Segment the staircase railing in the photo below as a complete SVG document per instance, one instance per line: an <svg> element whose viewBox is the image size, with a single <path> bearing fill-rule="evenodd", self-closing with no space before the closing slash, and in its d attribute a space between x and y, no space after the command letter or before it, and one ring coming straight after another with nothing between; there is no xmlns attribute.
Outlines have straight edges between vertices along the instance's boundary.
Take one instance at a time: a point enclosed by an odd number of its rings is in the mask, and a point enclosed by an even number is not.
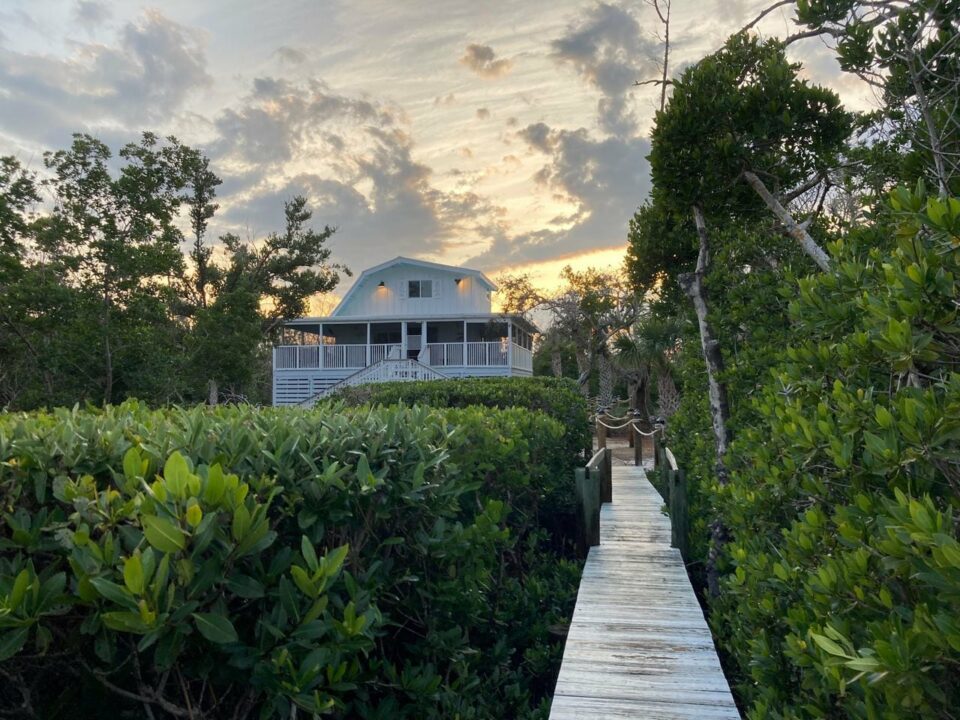
<svg viewBox="0 0 960 720"><path fill-rule="evenodd" d="M413 359L385 359L368 367L364 368L334 384L325 390L300 403L301 406L310 406L320 399L329 396L346 387L381 382L395 382L448 379L448 376Z"/></svg>

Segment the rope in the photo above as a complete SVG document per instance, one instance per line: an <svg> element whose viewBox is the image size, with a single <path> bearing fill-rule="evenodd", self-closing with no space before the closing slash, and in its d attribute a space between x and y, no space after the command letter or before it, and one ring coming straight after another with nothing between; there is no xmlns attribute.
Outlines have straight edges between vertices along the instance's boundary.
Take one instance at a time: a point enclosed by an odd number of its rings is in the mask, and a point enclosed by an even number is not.
<svg viewBox="0 0 960 720"><path fill-rule="evenodd" d="M617 430L632 425L636 432L644 436L652 436L661 431L659 428L655 429L651 432L645 432L640 429L633 420L627 422L621 425L615 426L609 425L598 419L596 419L597 424L611 430Z"/></svg>
<svg viewBox="0 0 960 720"><path fill-rule="evenodd" d="M598 418L596 422L597 424L607 428L611 430L617 430L628 426L629 425L633 424L633 421L629 421L621 425L615 426L609 425L605 423Z"/></svg>

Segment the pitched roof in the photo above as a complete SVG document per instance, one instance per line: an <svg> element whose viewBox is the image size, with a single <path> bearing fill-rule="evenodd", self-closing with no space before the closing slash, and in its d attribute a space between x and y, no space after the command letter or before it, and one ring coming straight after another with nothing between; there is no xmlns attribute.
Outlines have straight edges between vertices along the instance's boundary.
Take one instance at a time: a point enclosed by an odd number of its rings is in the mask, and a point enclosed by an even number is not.
<svg viewBox="0 0 960 720"><path fill-rule="evenodd" d="M466 276L474 277L490 291L496 291L497 287L487 276L478 270L414 259L400 256L393 259L367 269L363 271L346 294L331 313L332 316L336 316L341 308L345 307L355 292L362 284L365 278L378 272L397 265L411 265L417 267L451 272Z"/></svg>

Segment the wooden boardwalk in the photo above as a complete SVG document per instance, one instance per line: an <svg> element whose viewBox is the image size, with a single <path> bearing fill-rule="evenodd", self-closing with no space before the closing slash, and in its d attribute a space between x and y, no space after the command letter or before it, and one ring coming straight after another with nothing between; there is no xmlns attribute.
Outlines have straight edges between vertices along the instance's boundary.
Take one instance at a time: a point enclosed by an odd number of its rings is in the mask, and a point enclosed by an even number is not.
<svg viewBox="0 0 960 720"><path fill-rule="evenodd" d="M551 720L589 720L633 718L648 720L703 720L736 719L740 718L723 673L707 626L678 550L671 547L671 520L660 512L664 502L639 466L613 464L613 502L601 508L600 546L591 548L587 558L550 713Z"/></svg>

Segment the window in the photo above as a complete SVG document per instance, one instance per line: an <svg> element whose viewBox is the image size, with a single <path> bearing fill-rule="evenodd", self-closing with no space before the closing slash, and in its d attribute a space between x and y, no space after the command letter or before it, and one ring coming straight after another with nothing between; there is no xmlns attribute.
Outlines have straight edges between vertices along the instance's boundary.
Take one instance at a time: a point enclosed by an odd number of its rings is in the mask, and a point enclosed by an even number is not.
<svg viewBox="0 0 960 720"><path fill-rule="evenodd" d="M411 280L408 284L408 298L432 298L433 296L432 280Z"/></svg>

